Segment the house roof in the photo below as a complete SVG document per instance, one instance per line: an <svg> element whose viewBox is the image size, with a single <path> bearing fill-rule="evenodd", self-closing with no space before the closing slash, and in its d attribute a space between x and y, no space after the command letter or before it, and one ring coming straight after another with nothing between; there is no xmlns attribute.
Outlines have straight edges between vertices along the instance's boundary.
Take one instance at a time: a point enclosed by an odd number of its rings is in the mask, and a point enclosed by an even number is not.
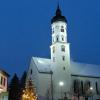
<svg viewBox="0 0 100 100"><path fill-rule="evenodd" d="M72 75L81 76L89 76L96 77L100 77L100 65L87 64L83 63L75 62L71 60L70 65L71 65L70 69L71 67L71 73ZM32 57L33 60L39 72L48 73L50 73L51 69L51 60L46 58L34 57Z"/></svg>
<svg viewBox="0 0 100 100"><path fill-rule="evenodd" d="M0 68L0 73L1 73L6 76L9 77L10 75L5 71L1 69Z"/></svg>

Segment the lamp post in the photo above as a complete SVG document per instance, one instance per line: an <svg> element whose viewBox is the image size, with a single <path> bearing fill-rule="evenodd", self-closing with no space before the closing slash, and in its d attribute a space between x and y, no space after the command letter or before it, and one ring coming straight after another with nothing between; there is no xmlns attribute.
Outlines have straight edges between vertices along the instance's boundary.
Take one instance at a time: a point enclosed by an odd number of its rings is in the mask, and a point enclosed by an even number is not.
<svg viewBox="0 0 100 100"><path fill-rule="evenodd" d="M54 72L50 71L51 77L51 96L52 100L53 100L53 82L52 77L53 73Z"/></svg>
<svg viewBox="0 0 100 100"><path fill-rule="evenodd" d="M63 98L62 92L62 88L64 84L64 83L65 82L61 81L60 80L59 85L61 88L61 98Z"/></svg>

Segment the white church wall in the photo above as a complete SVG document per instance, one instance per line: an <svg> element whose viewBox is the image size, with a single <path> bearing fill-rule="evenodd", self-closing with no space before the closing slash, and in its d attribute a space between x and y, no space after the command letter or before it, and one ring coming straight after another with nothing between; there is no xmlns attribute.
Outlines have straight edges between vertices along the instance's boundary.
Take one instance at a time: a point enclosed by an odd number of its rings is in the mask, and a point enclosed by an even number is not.
<svg viewBox="0 0 100 100"><path fill-rule="evenodd" d="M39 74L39 92L38 93L42 96L46 96L49 91L50 93L51 85L51 75L50 74L40 73Z"/></svg>
<svg viewBox="0 0 100 100"><path fill-rule="evenodd" d="M32 57L31 61L28 71L27 76L27 80L26 81L30 80L31 79L32 80L34 85L35 85L37 91L38 93L38 85L39 87L38 82L38 78L39 80L38 75L39 75L37 67L35 63L34 62L33 58Z"/></svg>

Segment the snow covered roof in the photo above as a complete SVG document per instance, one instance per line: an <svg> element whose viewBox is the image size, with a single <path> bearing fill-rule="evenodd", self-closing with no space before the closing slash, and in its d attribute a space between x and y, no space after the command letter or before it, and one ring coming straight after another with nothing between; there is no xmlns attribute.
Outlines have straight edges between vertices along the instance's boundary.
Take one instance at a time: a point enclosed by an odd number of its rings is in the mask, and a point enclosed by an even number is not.
<svg viewBox="0 0 100 100"><path fill-rule="evenodd" d="M81 63L72 61L70 62L71 68L71 73L72 75L87 76L96 77L100 77L100 66L98 65L89 64ZM39 72L48 73L50 73L51 69L51 60L50 59L37 57L32 57L33 60Z"/></svg>
<svg viewBox="0 0 100 100"><path fill-rule="evenodd" d="M31 58L33 59L36 66L39 72L49 72L50 74L51 69L50 64L51 66L50 62L51 64L50 59L45 58L33 57Z"/></svg>
<svg viewBox="0 0 100 100"><path fill-rule="evenodd" d="M71 69L72 75L76 75L85 76L100 77L100 65L87 64L83 63L82 63L71 61Z"/></svg>

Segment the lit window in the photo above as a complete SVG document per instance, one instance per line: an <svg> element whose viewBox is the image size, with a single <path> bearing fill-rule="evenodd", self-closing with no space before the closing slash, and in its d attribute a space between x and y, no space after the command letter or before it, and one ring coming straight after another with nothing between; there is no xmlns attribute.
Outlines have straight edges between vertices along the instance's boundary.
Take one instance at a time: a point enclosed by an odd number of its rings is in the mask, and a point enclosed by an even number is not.
<svg viewBox="0 0 100 100"><path fill-rule="evenodd" d="M65 61L65 56L62 56L62 60Z"/></svg>
<svg viewBox="0 0 100 100"><path fill-rule="evenodd" d="M65 52L65 46L63 45L61 45L61 51Z"/></svg>
<svg viewBox="0 0 100 100"><path fill-rule="evenodd" d="M53 45L53 53L55 53L55 47Z"/></svg>

